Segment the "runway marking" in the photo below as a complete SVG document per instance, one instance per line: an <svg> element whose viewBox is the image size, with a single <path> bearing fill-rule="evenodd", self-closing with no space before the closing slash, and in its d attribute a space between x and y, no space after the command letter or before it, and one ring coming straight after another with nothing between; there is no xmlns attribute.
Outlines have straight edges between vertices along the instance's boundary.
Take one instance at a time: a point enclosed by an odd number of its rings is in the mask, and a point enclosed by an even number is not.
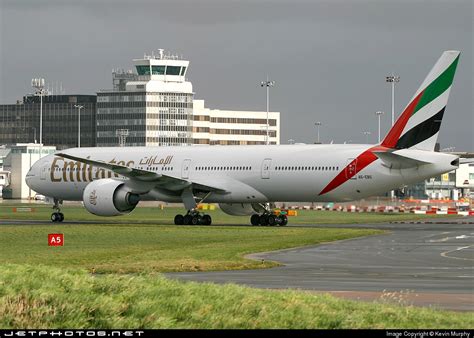
<svg viewBox="0 0 474 338"><path fill-rule="evenodd" d="M449 232L444 232L440 233L436 233L426 236L420 237L423 238L429 238L441 235L445 235L451 233Z"/></svg>
<svg viewBox="0 0 474 338"><path fill-rule="evenodd" d="M454 238L459 239L463 239L470 238L474 237L474 236L462 235L461 236L457 236Z"/></svg>
<svg viewBox="0 0 474 338"><path fill-rule="evenodd" d="M464 249L465 249L469 248L474 247L474 245L469 245L471 246L460 247L456 249L447 251L442 253L441 254L442 257L454 259L463 260L474 261L474 259L470 258L454 257L448 256L449 253L460 251Z"/></svg>
<svg viewBox="0 0 474 338"><path fill-rule="evenodd" d="M430 240L427 242L434 243L445 242L450 240L453 239L461 239L474 238L474 236L464 235L459 235L461 236L449 237L445 237L440 239L436 239Z"/></svg>

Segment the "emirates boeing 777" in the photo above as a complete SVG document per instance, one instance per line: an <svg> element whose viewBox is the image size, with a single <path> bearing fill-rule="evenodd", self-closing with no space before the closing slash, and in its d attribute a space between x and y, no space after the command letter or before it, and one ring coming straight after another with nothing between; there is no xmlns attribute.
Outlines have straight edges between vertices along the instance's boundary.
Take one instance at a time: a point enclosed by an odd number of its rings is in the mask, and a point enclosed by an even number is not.
<svg viewBox="0 0 474 338"><path fill-rule="evenodd" d="M287 225L287 216L273 214L270 206L275 202L300 202L351 201L378 194L410 184L456 169L459 165L459 158L455 155L436 152L434 150L459 57L460 51L445 51L438 60L382 142L375 145L339 144L235 146L147 147L74 148L61 151L38 160L27 174L26 182L34 191L54 199L52 222L61 222L65 216L59 211L63 200L81 201L89 212L101 216L114 216L131 213L141 200L154 200L168 202L182 202L187 212L174 218L175 224L211 224L211 217L200 213L196 207L200 202L218 203L222 211L231 215L251 215L250 222L255 225Z"/></svg>

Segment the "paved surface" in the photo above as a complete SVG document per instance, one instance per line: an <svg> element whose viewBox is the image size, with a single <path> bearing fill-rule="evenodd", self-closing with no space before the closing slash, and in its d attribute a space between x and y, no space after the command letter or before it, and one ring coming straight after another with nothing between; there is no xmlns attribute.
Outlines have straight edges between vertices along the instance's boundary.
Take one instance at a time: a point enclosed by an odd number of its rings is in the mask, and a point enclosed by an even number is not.
<svg viewBox="0 0 474 338"><path fill-rule="evenodd" d="M385 298L390 297L396 302L400 300L405 303L426 306L434 306L456 310L474 310L474 224L455 223L450 219L448 224L389 224L367 225L318 225L318 227L330 227L373 228L391 230L387 234L364 238L341 241L328 244L261 254L251 255L250 258L277 261L285 265L272 269L214 272L171 273L166 276L187 280L244 284L252 287L278 289L290 288L318 291L329 291L339 296L357 299L378 299L385 290Z"/></svg>

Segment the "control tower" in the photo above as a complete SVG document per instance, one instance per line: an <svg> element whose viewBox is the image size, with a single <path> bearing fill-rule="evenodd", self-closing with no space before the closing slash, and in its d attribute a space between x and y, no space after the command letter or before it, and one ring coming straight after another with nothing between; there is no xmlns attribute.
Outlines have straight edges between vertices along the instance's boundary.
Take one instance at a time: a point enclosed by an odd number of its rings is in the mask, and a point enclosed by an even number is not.
<svg viewBox="0 0 474 338"><path fill-rule="evenodd" d="M189 61L180 59L179 57L171 54L166 55L163 49L159 49L158 54L144 55L144 59L135 59L133 60L138 76L138 80L127 83L127 90L134 90L134 86L146 85L146 91L163 92L185 92L192 93L192 84L184 79L189 65Z"/></svg>
<svg viewBox="0 0 474 338"><path fill-rule="evenodd" d="M192 84L185 78L190 62L159 48L157 53L153 52L150 56L145 54L143 58L133 60L135 71L121 72L113 71L113 78L114 90L103 90L97 93L97 146L114 146L118 145L116 129L129 130L125 146L157 146L192 145L193 103L193 95Z"/></svg>

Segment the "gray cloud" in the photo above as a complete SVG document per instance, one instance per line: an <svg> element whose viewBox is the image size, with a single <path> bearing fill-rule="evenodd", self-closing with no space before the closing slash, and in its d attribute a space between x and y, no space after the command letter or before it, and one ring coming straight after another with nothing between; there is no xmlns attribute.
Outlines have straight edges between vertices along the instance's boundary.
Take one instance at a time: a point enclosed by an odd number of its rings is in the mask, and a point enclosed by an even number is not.
<svg viewBox="0 0 474 338"><path fill-rule="evenodd" d="M131 60L155 49L162 48L182 54L191 60L189 78L193 83L197 98L203 98L211 108L242 109L265 109L265 92L257 85L268 75L277 82L271 93L271 108L282 112L282 143L291 138L301 142L314 142L316 132L314 121L322 121L321 136L325 142L365 141L364 130L372 131L371 141L376 142L377 124L374 112L381 109L387 112L383 119L384 132L389 128L390 90L384 79L392 70L402 77L396 91L396 111L401 111L443 50L458 49L462 51L461 59L439 139L444 147L455 146L457 150L474 150L473 125L473 6L471 1L368 1L364 0L308 1L87 1L1 1L1 5L0 48L0 99L2 103L12 102L30 90L29 83L33 76L42 76L51 81L62 81L68 92L92 93L101 88L111 88L111 68L132 68Z"/></svg>

